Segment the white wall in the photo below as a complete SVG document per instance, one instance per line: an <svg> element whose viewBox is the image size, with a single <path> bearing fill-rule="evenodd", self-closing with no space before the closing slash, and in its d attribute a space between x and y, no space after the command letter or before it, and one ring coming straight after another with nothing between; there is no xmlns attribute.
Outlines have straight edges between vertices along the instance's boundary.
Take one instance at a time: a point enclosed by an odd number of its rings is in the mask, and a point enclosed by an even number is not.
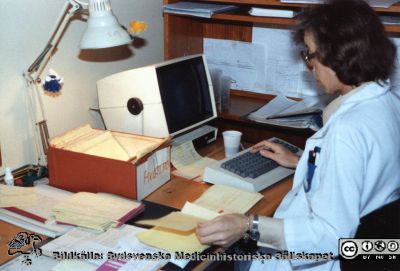
<svg viewBox="0 0 400 271"><path fill-rule="evenodd" d="M112 8L120 23L128 27L130 20L139 20L148 22L148 29L138 36L144 40L144 45L137 48L130 46L132 53L128 58L110 61L106 59L127 52L120 49L105 50L89 56L87 51L83 53L78 49L78 44L86 24L79 20L71 21L62 39L57 52L47 66L42 76L43 79L49 68L53 68L65 80L61 95L57 97L52 97L42 94L50 137L58 135L70 129L89 122L94 127L103 127L98 114L89 111L88 107L98 107L96 81L107 75L128 69L162 61L163 57L163 41L162 0L111 0ZM3 165L0 171L1 175L4 167L8 166L14 169L21 166L37 162L36 149L34 144L32 120L29 111L28 89L22 75L44 47L66 0L0 0L0 62L0 140ZM98 61L87 61L89 57Z"/></svg>

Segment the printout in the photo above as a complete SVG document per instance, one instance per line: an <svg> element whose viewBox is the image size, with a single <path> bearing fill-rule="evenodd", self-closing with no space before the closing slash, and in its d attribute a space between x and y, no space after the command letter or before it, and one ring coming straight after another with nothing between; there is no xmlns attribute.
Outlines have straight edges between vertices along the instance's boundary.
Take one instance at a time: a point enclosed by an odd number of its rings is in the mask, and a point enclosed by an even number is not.
<svg viewBox="0 0 400 271"><path fill-rule="evenodd" d="M396 46L397 48L397 55L396 59L395 68L390 78L394 91L395 91L400 94L400 38L393 38L392 40Z"/></svg>
<svg viewBox="0 0 400 271"><path fill-rule="evenodd" d="M204 38L204 52L210 70L223 70L223 76L228 76L232 79L231 88L232 89L263 92L266 78L264 76L264 64L266 57L264 54L264 50L262 45L244 42L219 39L214 39Z"/></svg>
<svg viewBox="0 0 400 271"><path fill-rule="evenodd" d="M175 176L179 176L191 180L198 181L202 181L205 167L217 161L207 157L203 157L197 153L193 145L192 141L188 141L178 146L173 146L171 152L171 162L176 169L176 170L172 172Z"/></svg>
<svg viewBox="0 0 400 271"><path fill-rule="evenodd" d="M254 44L262 45L265 51L266 58L264 62L264 75L266 83L264 87L267 93L276 94L281 94L287 96L302 98L305 96L316 96L324 94L323 90L318 84L311 73L307 68L300 56L300 52L303 48L295 44L292 38L293 32L289 30L273 29L254 26L252 34Z"/></svg>
<svg viewBox="0 0 400 271"><path fill-rule="evenodd" d="M219 213L240 213L244 214L260 200L263 196L262 194L253 192L249 192L245 191L235 188L227 186L221 185L213 185L207 190L203 193L201 197L197 199L194 203L195 204L202 207Z"/></svg>

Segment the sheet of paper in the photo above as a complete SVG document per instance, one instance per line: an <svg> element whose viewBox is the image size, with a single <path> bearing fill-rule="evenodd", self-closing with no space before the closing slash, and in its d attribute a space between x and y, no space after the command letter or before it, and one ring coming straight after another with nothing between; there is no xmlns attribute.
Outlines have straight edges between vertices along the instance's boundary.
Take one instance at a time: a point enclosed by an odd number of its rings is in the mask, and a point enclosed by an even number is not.
<svg viewBox="0 0 400 271"><path fill-rule="evenodd" d="M252 42L264 47L266 57L264 63L265 71L263 75L266 83L264 87L267 93L280 94L293 97L314 96L323 94L323 90L317 83L311 73L304 64L300 56L301 48L294 43L292 39L292 30L273 29L264 27L253 26L252 35Z"/></svg>
<svg viewBox="0 0 400 271"><path fill-rule="evenodd" d="M0 184L0 208L7 207L22 207L36 205L38 204L38 200L36 190L33 188L13 186L3 185L5 184Z"/></svg>
<svg viewBox="0 0 400 271"><path fill-rule="evenodd" d="M25 255L21 255L5 263L0 266L0 271L37 271L50 270L60 262L52 258L44 256L36 257L34 256L30 257L31 261L30 265L24 263L25 259Z"/></svg>
<svg viewBox="0 0 400 271"><path fill-rule="evenodd" d="M203 193L201 197L197 199L194 203L195 204L213 211L220 213L245 213L252 207L261 199L263 198L263 195L259 193L243 191L235 188L221 185L213 185L207 190Z"/></svg>
<svg viewBox="0 0 400 271"><path fill-rule="evenodd" d="M134 158L139 159L154 150L162 144L166 142L169 138L155 138L149 137L137 136L130 134L124 133L112 132L112 134L126 152L130 158L136 157Z"/></svg>
<svg viewBox="0 0 400 271"><path fill-rule="evenodd" d="M400 1L398 0L367 0L368 4L373 7L388 8L394 4Z"/></svg>
<svg viewBox="0 0 400 271"><path fill-rule="evenodd" d="M188 165L182 166L178 169L172 172L175 176L179 176L190 180L198 181L198 182L203 180L204 169L209 165L216 162L216 160L211 158L206 157L202 157L201 159L196 160L190 164Z"/></svg>
<svg viewBox="0 0 400 271"><path fill-rule="evenodd" d="M392 40L397 48L397 54L396 59L395 68L390 78L392 85L394 89L397 93L400 93L400 38L392 38Z"/></svg>
<svg viewBox="0 0 400 271"><path fill-rule="evenodd" d="M122 238L118 241L118 245L120 249L119 251L125 251L133 253L153 253L151 254L160 253L167 253L167 251L156 248L145 244L139 241L136 235L146 231L145 229L134 227L131 232L127 233L124 238ZM152 270L157 270L168 262L168 260L164 260L160 259L156 261L152 260L144 260L138 261L134 259L130 260L118 270L120 271L143 270L143 271ZM179 262L180 266L184 267L188 263L187 262Z"/></svg>
<svg viewBox="0 0 400 271"><path fill-rule="evenodd" d="M308 128L314 131L318 131L321 127L320 126L320 121L316 121L315 116L316 115L305 115L301 116L297 116L285 118L267 119L262 120L260 119L255 119L253 120L262 123L270 124L278 126L295 128L298 129L306 129ZM249 119L251 119L250 116Z"/></svg>
<svg viewBox="0 0 400 271"><path fill-rule="evenodd" d="M205 38L203 42L204 44L204 52L210 70L215 69L223 70L223 75L231 77L232 81L231 88L233 89L246 90L263 91L265 83L264 70L265 68L264 63L266 58L262 45L244 42L219 39L213 39Z"/></svg>
<svg viewBox="0 0 400 271"><path fill-rule="evenodd" d="M42 246L42 250L45 255L51 256L55 253L61 251L71 252L72 251L92 251L98 253L102 253L103 258L98 260L89 260L92 264L101 265L107 260L107 253L110 251L114 252L118 250L120 246L119 245L120 240L128 237L133 239L135 235L143 231L143 229L129 225L124 225L119 228L111 228L105 232L100 232L78 227L57 238Z"/></svg>
<svg viewBox="0 0 400 271"><path fill-rule="evenodd" d="M366 2L372 7L387 8L400 1L398 0L366 0ZM293 3L312 4L319 4L324 3L324 0L281 0L282 3Z"/></svg>
<svg viewBox="0 0 400 271"><path fill-rule="evenodd" d="M97 270L97 266L88 262L81 260L71 260L67 259L69 260L64 260L60 261L57 265L53 267L52 271L68 271L72 270L87 271L95 271Z"/></svg>
<svg viewBox="0 0 400 271"><path fill-rule="evenodd" d="M118 160L127 161L131 158L118 141L112 136L111 132L106 132L96 138L100 140L93 140L89 142L85 142L88 144L82 144L81 148L72 149L70 150L81 152L86 154L98 156Z"/></svg>
<svg viewBox="0 0 400 271"><path fill-rule="evenodd" d="M148 225L161 227L165 228L172 229L179 231L190 231L196 228L198 223L206 221L206 220L199 217L191 214L180 212L172 212L167 215L157 219L140 220L136 223L143 225Z"/></svg>
<svg viewBox="0 0 400 271"><path fill-rule="evenodd" d="M179 169L185 166L187 166L201 159L203 157L198 154L193 145L192 141L188 141L178 146L173 146L171 150L171 162L173 166L177 169Z"/></svg>
<svg viewBox="0 0 400 271"><path fill-rule="evenodd" d="M103 193L97 194L86 192L79 192L60 202L52 209L57 220L58 221L100 230L104 230L119 223L119 219L120 219L133 210L141 206L141 203L133 200L129 200L124 198L112 195L108 195Z"/></svg>
<svg viewBox="0 0 400 271"><path fill-rule="evenodd" d="M48 223L42 223L38 221L29 218L7 210L0 208L0 220L5 221L11 224L18 226L27 230L48 236L54 238L64 233L73 228L72 226L55 224L54 222Z"/></svg>
<svg viewBox="0 0 400 271"><path fill-rule="evenodd" d="M200 252L209 247L200 243L194 231L190 231L187 235L183 234L179 231L170 230L163 228L156 227L151 229L137 235L137 238L142 242L148 245L162 249L167 251L174 252L178 251L179 252L189 253Z"/></svg>
<svg viewBox="0 0 400 271"><path fill-rule="evenodd" d="M282 95L277 95L277 96L265 105L256 111L251 113L249 116L250 118L250 116L255 119L259 119L264 120L283 111L287 108L296 104L298 102L293 100L289 99Z"/></svg>
<svg viewBox="0 0 400 271"><path fill-rule="evenodd" d="M27 207L19 208L20 209L39 216L48 220L49 222L53 220L52 215L53 217L52 209L56 204L70 196L74 194L71 192L56 188L45 184L41 184L34 187L38 196L40 204L28 206Z"/></svg>
<svg viewBox="0 0 400 271"><path fill-rule="evenodd" d="M219 215L220 215L220 213L205 208L198 205L194 204L190 202L186 202L184 206L181 211L181 212L185 214L189 214L193 216L201 218L205 220L209 220L213 219Z"/></svg>
<svg viewBox="0 0 400 271"><path fill-rule="evenodd" d="M67 145L77 140L79 140L83 137L91 135L96 135L100 133L101 133L101 131L92 129L90 125L86 123L86 125L81 126L71 130L59 136L51 138L51 142L50 142L52 146L55 146L59 148L63 148Z"/></svg>
<svg viewBox="0 0 400 271"><path fill-rule="evenodd" d="M323 109L328 105L330 101L334 99L336 97L333 95L322 95L320 96L312 96L306 97L302 100L295 103L291 106L278 113L277 115L283 116L293 114L297 114L309 112L317 112L317 110L322 112Z"/></svg>

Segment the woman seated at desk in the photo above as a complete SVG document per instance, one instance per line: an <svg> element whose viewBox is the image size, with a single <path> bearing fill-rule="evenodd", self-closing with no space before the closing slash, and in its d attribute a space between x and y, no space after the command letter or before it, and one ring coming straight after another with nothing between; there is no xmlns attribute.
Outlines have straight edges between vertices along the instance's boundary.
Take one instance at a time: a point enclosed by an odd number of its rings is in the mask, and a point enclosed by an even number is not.
<svg viewBox="0 0 400 271"><path fill-rule="evenodd" d="M350 238L354 236L361 217L382 206L399 198L400 194L400 101L390 90L389 76L394 68L396 49L386 35L383 26L375 12L363 0L337 0L324 4L306 8L300 16L300 22L296 31L297 41L304 44L305 50L301 54L306 64L327 94L340 94L326 109L323 115L324 127L308 140L303 155L298 157L282 147L267 141L260 142L254 146L254 150L286 167L296 168L293 186L278 208L273 218L250 215L228 214L198 225L197 236L202 243L228 246L244 236L246 232L252 229L254 238L274 248L294 252L319 253L333 253L334 257L338 255L338 238ZM339 260L319 261L279 260L274 259L263 262L253 260L251 270L303 270L340 270Z"/></svg>

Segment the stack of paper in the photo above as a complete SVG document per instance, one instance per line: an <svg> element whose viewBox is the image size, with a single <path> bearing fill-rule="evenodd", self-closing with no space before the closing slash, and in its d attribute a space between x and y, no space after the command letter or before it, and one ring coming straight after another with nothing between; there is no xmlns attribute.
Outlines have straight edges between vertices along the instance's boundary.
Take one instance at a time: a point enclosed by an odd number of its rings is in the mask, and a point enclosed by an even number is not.
<svg viewBox="0 0 400 271"><path fill-rule="evenodd" d="M163 10L166 13L181 14L207 18L211 18L214 13L218 12L222 12L234 9L236 8L236 6L230 5L213 4L209 3L187 2L179 2L172 4L164 5Z"/></svg>
<svg viewBox="0 0 400 271"><path fill-rule="evenodd" d="M88 270L86 269L81 269L81 264L92 266L92 270L156 270L167 263L167 260L146 260L142 259L138 260L133 257L136 255L143 255L143 253L150 253L154 255L160 252L164 253L166 252L144 245L137 240L136 235L144 231L145 229L129 225L124 225L119 228L112 228L104 232L99 233L88 229L77 227L64 235L48 243L41 247L43 254L52 257L65 253L81 253L90 252L96 255L98 259L90 259L77 263L71 260L63 260L54 270ZM131 261L129 258L123 259L123 256L119 256L119 259L112 259L114 255L124 255L129 253L132 257ZM111 269L113 267L116 269Z"/></svg>
<svg viewBox="0 0 400 271"><path fill-rule="evenodd" d="M22 187L4 185L0 184L0 208L9 207L22 207L36 205L37 203L37 196L36 192L34 188Z"/></svg>
<svg viewBox="0 0 400 271"><path fill-rule="evenodd" d="M56 224L51 211L52 207L62 200L72 195L72 193L43 184L30 188L26 191L34 191L37 198L36 204L31 204L24 206L0 208L0 219L28 230L54 238L66 232L72 228L71 226ZM23 190L28 188L19 188Z"/></svg>
<svg viewBox="0 0 400 271"><path fill-rule="evenodd" d="M293 10L276 9L260 8L252 7L249 12L250 15L255 16L275 17L290 18L292 18L296 16L297 14L297 12Z"/></svg>
<svg viewBox="0 0 400 271"><path fill-rule="evenodd" d="M332 98L333 97L325 96L310 97L306 98L301 101L296 101L289 99L282 95L278 95L272 100L256 111L249 114L248 119L258 122L263 123L294 128L310 128L317 131L322 125L316 118L321 119L320 116L323 110Z"/></svg>
<svg viewBox="0 0 400 271"><path fill-rule="evenodd" d="M380 8L387 8L400 1L398 0L366 0L371 7ZM324 0L281 0L282 3L293 3L312 4L321 4L325 2Z"/></svg>
<svg viewBox="0 0 400 271"><path fill-rule="evenodd" d="M56 137L51 140L51 145L54 147L71 151L109 158L119 160L126 161L134 159L139 159L148 153L154 150L162 144L168 139L151 138L142 136L138 136L129 134L93 129L87 123L87 125L74 129L60 136Z"/></svg>
<svg viewBox="0 0 400 271"><path fill-rule="evenodd" d="M144 243L153 246L172 252L177 251L188 253L200 252L209 247L200 243L195 234L195 229L198 223L212 219L222 214L233 213L245 213L263 197L260 193L247 192L234 188L221 185L214 185L207 190L202 196L193 203L187 202L181 212L174 212L159 219L151 220L141 220L136 223L155 226L157 226L149 230L138 235L138 239Z"/></svg>
<svg viewBox="0 0 400 271"><path fill-rule="evenodd" d="M104 193L98 193L80 192L71 196L60 202L52 209L55 215L55 219L59 222L85 227L97 230L104 231L111 227L119 226L145 209L142 203L133 200L129 200L118 196Z"/></svg>

